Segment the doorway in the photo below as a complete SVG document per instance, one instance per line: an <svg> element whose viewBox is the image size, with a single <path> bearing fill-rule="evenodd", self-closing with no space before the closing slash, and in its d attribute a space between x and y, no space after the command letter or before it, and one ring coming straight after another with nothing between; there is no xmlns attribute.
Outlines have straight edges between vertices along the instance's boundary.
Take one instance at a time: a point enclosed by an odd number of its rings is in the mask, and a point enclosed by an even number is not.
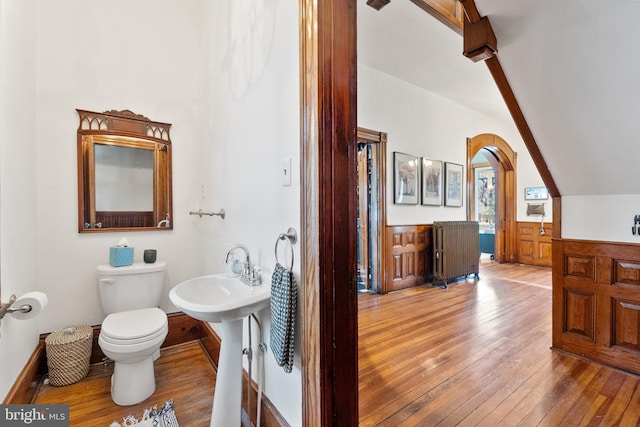
<svg viewBox="0 0 640 427"><path fill-rule="evenodd" d="M468 171L472 177L471 201L470 205L471 215L470 219L478 222L479 226L479 243L481 256L488 256L491 260L495 259L495 235L496 215L497 167L488 160L493 157L489 151L483 148L473 157L471 166Z"/></svg>
<svg viewBox="0 0 640 427"><path fill-rule="evenodd" d="M477 218L480 222L493 220L493 227L485 227L485 231L489 231L483 240L486 246L493 244L493 254L495 261L515 263L517 259L516 248L516 167L517 155L505 140L494 134L481 134L467 140L467 170L475 172L467 174L467 218ZM489 189L492 183L493 188L490 202L493 206L493 213L486 212L486 216L479 216L483 209L483 200L477 201L475 196L479 191L484 183L483 178L487 178L485 196L489 197ZM478 154L487 161L481 164L478 159ZM482 184L476 183L476 178L481 179ZM493 236L493 243L490 240L489 236ZM493 174L492 180L487 179Z"/></svg>
<svg viewBox="0 0 640 427"><path fill-rule="evenodd" d="M362 128L358 128L357 137L358 149L357 153L358 199L357 232L358 236L357 243L357 279L358 291L380 293L383 281L383 251L386 222L385 207L385 169L387 133Z"/></svg>

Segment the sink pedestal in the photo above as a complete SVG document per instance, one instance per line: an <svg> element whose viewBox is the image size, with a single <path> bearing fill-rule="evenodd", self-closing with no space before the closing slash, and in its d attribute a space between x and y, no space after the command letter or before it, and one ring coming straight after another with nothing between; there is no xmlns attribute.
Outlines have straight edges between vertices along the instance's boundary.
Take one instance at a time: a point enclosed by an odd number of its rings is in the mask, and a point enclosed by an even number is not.
<svg viewBox="0 0 640 427"><path fill-rule="evenodd" d="M243 323L242 319L219 323L222 329L221 343L214 396L210 427L241 427L242 377L242 329Z"/></svg>
<svg viewBox="0 0 640 427"><path fill-rule="evenodd" d="M195 319L219 324L221 329L221 344L210 427L241 427L242 378L242 333L243 319L269 306L271 289L269 285L251 286L244 283L238 278L223 274L215 274L187 280L175 286L169 293L169 298L176 307Z"/></svg>

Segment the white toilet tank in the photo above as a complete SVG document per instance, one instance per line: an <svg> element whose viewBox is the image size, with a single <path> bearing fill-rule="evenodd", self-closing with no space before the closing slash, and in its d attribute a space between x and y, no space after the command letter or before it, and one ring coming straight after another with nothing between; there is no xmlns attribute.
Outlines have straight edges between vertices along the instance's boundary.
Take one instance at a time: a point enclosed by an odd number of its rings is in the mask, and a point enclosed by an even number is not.
<svg viewBox="0 0 640 427"><path fill-rule="evenodd" d="M135 263L129 266L113 267L109 265L101 265L97 266L98 283L103 310L105 315L120 312L145 308L158 307L161 300L164 282L164 277L166 265L166 261L158 261L152 264L140 263Z"/></svg>

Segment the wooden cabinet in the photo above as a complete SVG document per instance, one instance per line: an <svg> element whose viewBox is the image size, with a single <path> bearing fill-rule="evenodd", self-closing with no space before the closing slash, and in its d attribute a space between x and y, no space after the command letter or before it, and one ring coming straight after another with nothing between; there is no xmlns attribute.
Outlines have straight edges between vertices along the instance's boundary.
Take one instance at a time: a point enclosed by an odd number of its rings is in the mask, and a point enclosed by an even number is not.
<svg viewBox="0 0 640 427"><path fill-rule="evenodd" d="M425 283L432 272L432 248L431 237L432 227L428 225L410 225L406 226L387 226L387 250L385 254L385 279L380 292L384 293Z"/></svg>
<svg viewBox="0 0 640 427"><path fill-rule="evenodd" d="M554 247L553 284L553 344L556 348L640 375L640 244L616 243L556 239L552 242Z"/></svg>
<svg viewBox="0 0 640 427"><path fill-rule="evenodd" d="M553 233L553 225L549 223L544 224L545 235L540 235L540 222L518 222L516 227L517 229L517 256L518 262L522 264L551 267L552 263L552 242L551 237Z"/></svg>

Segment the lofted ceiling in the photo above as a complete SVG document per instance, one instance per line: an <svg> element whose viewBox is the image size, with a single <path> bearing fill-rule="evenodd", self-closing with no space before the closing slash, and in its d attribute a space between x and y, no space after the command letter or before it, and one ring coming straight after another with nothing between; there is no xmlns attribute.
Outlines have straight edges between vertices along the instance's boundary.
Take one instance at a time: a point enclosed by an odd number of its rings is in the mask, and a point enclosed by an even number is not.
<svg viewBox="0 0 640 427"><path fill-rule="evenodd" d="M480 14L488 16L498 40L498 58L558 188L562 195L638 194L636 162L640 157L640 145L636 140L640 134L640 61L635 55L640 39L640 2L636 0L565 0L475 0ZM358 61L478 111L503 120L510 120L510 116L484 63L474 63L462 55L462 37L407 0L394 0L378 12L361 0L358 4Z"/></svg>
<svg viewBox="0 0 640 427"><path fill-rule="evenodd" d="M358 61L424 89L501 120L512 120L486 66L474 63L462 55L463 41L462 36L458 34L408 0L394 0L379 11L367 6L365 0L358 0Z"/></svg>

